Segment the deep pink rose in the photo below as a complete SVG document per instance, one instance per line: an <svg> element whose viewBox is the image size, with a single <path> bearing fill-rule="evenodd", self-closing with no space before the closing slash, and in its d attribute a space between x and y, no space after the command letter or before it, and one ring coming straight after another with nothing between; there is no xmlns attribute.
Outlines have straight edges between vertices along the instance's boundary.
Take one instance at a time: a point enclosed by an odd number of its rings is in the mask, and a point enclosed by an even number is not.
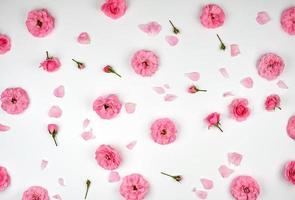
<svg viewBox="0 0 295 200"><path fill-rule="evenodd" d="M106 0L106 2L101 6L101 10L109 17L113 19L117 19L124 15L126 10L127 10L127 4L125 0Z"/></svg>
<svg viewBox="0 0 295 200"><path fill-rule="evenodd" d="M157 119L151 126L151 134L152 138L156 143L164 145L167 144L169 144L175 141L176 139L177 129L173 121L168 118L160 118L162 119Z"/></svg>
<svg viewBox="0 0 295 200"><path fill-rule="evenodd" d="M11 44L10 39L7 35L1 34L0 35L0 54L4 54L10 50L11 48Z"/></svg>
<svg viewBox="0 0 295 200"><path fill-rule="evenodd" d="M200 19L202 25L207 28L215 28L219 27L223 25L225 20L225 15L223 9L219 6L215 4L208 4L203 7L201 12Z"/></svg>
<svg viewBox="0 0 295 200"><path fill-rule="evenodd" d="M103 119L111 119L115 117L119 114L122 107L122 105L117 95L113 94L112 94L105 96L101 96L96 99L93 104L93 110Z"/></svg>
<svg viewBox="0 0 295 200"><path fill-rule="evenodd" d="M281 26L285 32L289 34L290 35L295 35L295 7L293 6L284 10L281 15Z"/></svg>
<svg viewBox="0 0 295 200"><path fill-rule="evenodd" d="M7 171L5 167L0 166L0 192L4 191L10 184L10 176Z"/></svg>
<svg viewBox="0 0 295 200"><path fill-rule="evenodd" d="M232 181L230 188L231 193L233 197L237 200L256 200L258 197L260 193L260 188L258 184L255 179L249 176L236 176Z"/></svg>
<svg viewBox="0 0 295 200"><path fill-rule="evenodd" d="M19 87L15 87L17 88L8 88L3 91L1 95L1 103L2 101L1 107L3 110L10 114L19 114L23 112L27 109L28 106L30 101L27 93L25 90Z"/></svg>
<svg viewBox="0 0 295 200"><path fill-rule="evenodd" d="M45 71L50 72L54 72L58 70L60 68L61 64L58 58L56 57L49 57L49 55L47 51L46 53L46 59L40 64L40 68L41 66Z"/></svg>
<svg viewBox="0 0 295 200"><path fill-rule="evenodd" d="M109 145L102 145L98 147L95 153L95 158L98 164L99 165L103 168L107 170L112 170L116 169L120 166L121 160L121 158L119 152L115 149Z"/></svg>
<svg viewBox="0 0 295 200"><path fill-rule="evenodd" d="M280 107L280 103L281 101L279 96L275 94L271 94L273 95L270 95L266 98L265 103L265 109L269 111L274 110L276 109L274 108L278 108L281 109Z"/></svg>
<svg viewBox="0 0 295 200"><path fill-rule="evenodd" d="M23 193L22 200L49 200L50 198L48 194L48 191L44 188L40 186L32 186L29 188Z"/></svg>
<svg viewBox="0 0 295 200"><path fill-rule="evenodd" d="M206 123L208 124L208 128L211 128L213 126L217 127L222 133L223 131L220 127L221 123L220 125L220 114L216 112L213 113L209 114L205 119Z"/></svg>
<svg viewBox="0 0 295 200"><path fill-rule="evenodd" d="M273 80L275 79L283 72L285 64L284 63L283 59L279 56L273 53L267 53L263 55L262 55L258 61L257 67L258 71L258 74L262 77L268 80Z"/></svg>
<svg viewBox="0 0 295 200"><path fill-rule="evenodd" d="M120 193L125 199L126 200L140 200L144 199L149 190L149 185L148 181L144 179L142 175L138 174L131 174L129 175L124 177L120 187Z"/></svg>
<svg viewBox="0 0 295 200"><path fill-rule="evenodd" d="M285 179L294 185L295 185L295 161L291 161L285 164L284 172L284 175Z"/></svg>
<svg viewBox="0 0 295 200"><path fill-rule="evenodd" d="M293 116L291 116L288 121L287 128L287 132L290 138L294 139L295 141L295 115Z"/></svg>
<svg viewBox="0 0 295 200"><path fill-rule="evenodd" d="M27 17L26 24L28 30L33 36L38 37L44 37L48 35L54 28L54 19L50 14L47 9L36 9L38 10L33 10L29 12Z"/></svg>
<svg viewBox="0 0 295 200"><path fill-rule="evenodd" d="M135 72L140 75L145 77L147 76L151 76L158 70L159 60L156 54L155 55L152 51L142 50L138 50L133 56L131 62L131 64Z"/></svg>
<svg viewBox="0 0 295 200"><path fill-rule="evenodd" d="M250 114L251 111L249 107L248 109L248 100L244 98L237 98L239 99L234 99L229 106L229 111L232 117L238 121L243 121L247 119Z"/></svg>

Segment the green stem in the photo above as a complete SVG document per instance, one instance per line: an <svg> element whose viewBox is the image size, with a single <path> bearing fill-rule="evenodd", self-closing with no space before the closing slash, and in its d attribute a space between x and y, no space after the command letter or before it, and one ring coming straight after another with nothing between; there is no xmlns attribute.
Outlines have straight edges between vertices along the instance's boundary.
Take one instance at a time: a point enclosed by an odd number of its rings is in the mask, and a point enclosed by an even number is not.
<svg viewBox="0 0 295 200"><path fill-rule="evenodd" d="M58 146L55 135L52 135L55 145Z"/></svg>
<svg viewBox="0 0 295 200"><path fill-rule="evenodd" d="M84 199L86 199L88 194L89 189L91 184L91 181L87 179L86 184L87 188L86 189L86 193Z"/></svg>
<svg viewBox="0 0 295 200"><path fill-rule="evenodd" d="M203 92L207 92L207 90L196 89L199 91Z"/></svg>
<svg viewBox="0 0 295 200"><path fill-rule="evenodd" d="M46 53L46 59L49 59L49 54L47 50Z"/></svg>

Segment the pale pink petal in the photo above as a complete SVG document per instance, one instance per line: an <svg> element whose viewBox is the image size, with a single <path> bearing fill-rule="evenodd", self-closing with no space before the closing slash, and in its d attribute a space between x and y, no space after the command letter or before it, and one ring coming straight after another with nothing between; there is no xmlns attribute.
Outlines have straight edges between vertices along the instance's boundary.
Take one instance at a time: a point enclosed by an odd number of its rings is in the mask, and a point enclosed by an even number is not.
<svg viewBox="0 0 295 200"><path fill-rule="evenodd" d="M57 195L52 196L53 198L58 200L62 200L61 196L59 194L55 194Z"/></svg>
<svg viewBox="0 0 295 200"><path fill-rule="evenodd" d="M238 56L236 55L240 54L239 46L236 44L231 44L230 46L231 50L231 54L232 58L234 56Z"/></svg>
<svg viewBox="0 0 295 200"><path fill-rule="evenodd" d="M55 96L60 98L64 97L65 92L64 91L64 86L60 85L62 86L60 86L55 89L54 90L54 94Z"/></svg>
<svg viewBox="0 0 295 200"><path fill-rule="evenodd" d="M223 77L228 78L229 78L229 75L226 69L227 68L220 68L219 71L222 75Z"/></svg>
<svg viewBox="0 0 295 200"><path fill-rule="evenodd" d="M57 118L61 117L62 113L62 111L60 107L58 106L52 106L49 111L48 114L50 117Z"/></svg>
<svg viewBox="0 0 295 200"><path fill-rule="evenodd" d="M109 175L108 180L110 183L115 182L121 181L120 180L121 178L119 173L115 171L111 171Z"/></svg>
<svg viewBox="0 0 295 200"><path fill-rule="evenodd" d="M58 178L58 181L59 185L64 186L65 186L64 179L62 178Z"/></svg>
<svg viewBox="0 0 295 200"><path fill-rule="evenodd" d="M168 43L170 46L174 46L178 44L179 39L175 36L169 35L171 36L166 36L165 38Z"/></svg>
<svg viewBox="0 0 295 200"><path fill-rule="evenodd" d="M84 32L80 33L77 39L77 41L81 44L89 44L90 42L90 37L88 33L87 32Z"/></svg>
<svg viewBox="0 0 295 200"><path fill-rule="evenodd" d="M86 141L93 139L95 139L96 138L92 131L92 129L88 130L90 131L86 131L81 134L81 137Z"/></svg>
<svg viewBox="0 0 295 200"><path fill-rule="evenodd" d="M136 139L135 141L133 141L126 145L126 147L130 150L132 150L135 146L137 143Z"/></svg>
<svg viewBox="0 0 295 200"><path fill-rule="evenodd" d="M226 178L230 176L230 175L235 171L231 169L224 165L221 165L218 170L219 170L219 172L223 178Z"/></svg>
<svg viewBox="0 0 295 200"><path fill-rule="evenodd" d="M239 166L242 160L243 156L241 154L234 152L230 153L228 153L228 160L230 164L235 164L233 165Z"/></svg>
<svg viewBox="0 0 295 200"><path fill-rule="evenodd" d="M169 84L164 84L164 86L166 89L170 89L170 88Z"/></svg>
<svg viewBox="0 0 295 200"><path fill-rule="evenodd" d="M161 25L159 23L152 21L154 22L150 22L146 24L142 24L138 25L139 29L151 36L154 36L158 34L161 30Z"/></svg>
<svg viewBox="0 0 295 200"><path fill-rule="evenodd" d="M136 104L134 103L132 103L128 102L130 103L125 103L125 108L126 112L130 114L135 112L136 106Z"/></svg>
<svg viewBox="0 0 295 200"><path fill-rule="evenodd" d="M156 93L160 94L164 94L165 93L165 89L161 87L153 87L153 89Z"/></svg>
<svg viewBox="0 0 295 200"><path fill-rule="evenodd" d="M243 79L239 82L245 87L248 88L252 88L253 86L253 81L251 77L247 77Z"/></svg>
<svg viewBox="0 0 295 200"><path fill-rule="evenodd" d="M0 125L0 132L4 132L9 130L10 128L11 127L1 124Z"/></svg>
<svg viewBox="0 0 295 200"><path fill-rule="evenodd" d="M201 182L204 188L204 189L208 189L208 190L213 188L213 181L208 179L202 178L204 179L200 179Z"/></svg>
<svg viewBox="0 0 295 200"><path fill-rule="evenodd" d="M48 163L48 161L46 160L42 160L41 163L41 170L43 170L47 167Z"/></svg>
<svg viewBox="0 0 295 200"><path fill-rule="evenodd" d="M192 192L196 192L196 188L194 188L193 187Z"/></svg>
<svg viewBox="0 0 295 200"><path fill-rule="evenodd" d="M282 89L288 89L288 86L284 83L286 82L284 82L281 80L280 79L277 83L277 86Z"/></svg>
<svg viewBox="0 0 295 200"><path fill-rule="evenodd" d="M200 77L200 74L197 72L191 72L189 73L185 73L185 74L190 80L194 81L198 81Z"/></svg>
<svg viewBox="0 0 295 200"><path fill-rule="evenodd" d="M230 91L225 92L223 93L223 97L235 96L234 95L231 91Z"/></svg>
<svg viewBox="0 0 295 200"><path fill-rule="evenodd" d="M83 122L83 127L85 130L88 126L90 122L90 120L86 118Z"/></svg>
<svg viewBox="0 0 295 200"><path fill-rule="evenodd" d="M166 94L164 97L164 101L170 101L168 102L173 101L178 97L176 95L172 94Z"/></svg>
<svg viewBox="0 0 295 200"><path fill-rule="evenodd" d="M260 23L258 24L263 25L270 21L270 18L267 12L263 11L262 12L258 12L257 15L256 19L257 23Z"/></svg>
<svg viewBox="0 0 295 200"><path fill-rule="evenodd" d="M198 199L206 199L208 195L209 194L205 191L199 190L195 190L195 194L200 198Z"/></svg>

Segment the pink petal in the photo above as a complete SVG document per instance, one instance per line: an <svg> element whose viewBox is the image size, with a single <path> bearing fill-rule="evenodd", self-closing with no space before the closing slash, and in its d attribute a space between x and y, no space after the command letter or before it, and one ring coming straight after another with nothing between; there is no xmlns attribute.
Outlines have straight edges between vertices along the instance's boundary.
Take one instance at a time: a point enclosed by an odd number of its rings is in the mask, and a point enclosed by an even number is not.
<svg viewBox="0 0 295 200"><path fill-rule="evenodd" d="M170 46L174 46L177 45L177 44L179 40L176 36L171 36L173 35L169 36L166 36L165 38L168 43Z"/></svg>
<svg viewBox="0 0 295 200"><path fill-rule="evenodd" d="M243 79L239 82L245 87L248 88L252 88L253 86L253 81L251 77L247 77Z"/></svg>
<svg viewBox="0 0 295 200"><path fill-rule="evenodd" d="M230 46L231 50L231 54L232 58L234 56L238 56L236 55L240 54L239 46L236 44L231 44Z"/></svg>
<svg viewBox="0 0 295 200"><path fill-rule="evenodd" d="M206 199L208 195L209 194L205 191L199 190L195 190L195 194L201 199Z"/></svg>
<svg viewBox="0 0 295 200"><path fill-rule="evenodd" d="M153 87L153 89L156 93L160 94L164 94L165 93L165 89L161 87Z"/></svg>
<svg viewBox="0 0 295 200"><path fill-rule="evenodd" d="M81 135L82 138L86 141L97 138L95 136L94 134L93 136L92 130L91 128L91 130L83 132Z"/></svg>
<svg viewBox="0 0 295 200"><path fill-rule="evenodd" d="M121 181L120 180L121 178L118 172L114 171L111 171L109 175L108 180L110 183L115 182Z"/></svg>
<svg viewBox="0 0 295 200"><path fill-rule="evenodd" d="M134 103L125 103L125 108L126 112L130 114L135 112L136 106L136 104Z"/></svg>
<svg viewBox="0 0 295 200"><path fill-rule="evenodd" d="M62 178L58 178L58 181L59 185L64 186L65 186L64 181L64 179Z"/></svg>
<svg viewBox="0 0 295 200"><path fill-rule="evenodd" d="M48 163L48 161L46 160L42 160L41 163L41 170L43 170L47 167Z"/></svg>
<svg viewBox="0 0 295 200"><path fill-rule="evenodd" d="M280 79L277 83L277 86L282 89L288 89L288 86L284 83L286 82L284 82L281 80Z"/></svg>
<svg viewBox="0 0 295 200"><path fill-rule="evenodd" d="M64 86L60 85L62 86L57 87L54 91L54 95L57 97L61 98L64 97L64 92L65 94L64 90Z"/></svg>
<svg viewBox="0 0 295 200"><path fill-rule="evenodd" d="M200 77L200 74L197 72L191 72L189 73L185 73L185 74L190 80L194 81L198 81Z"/></svg>
<svg viewBox="0 0 295 200"><path fill-rule="evenodd" d="M228 78L229 78L229 75L226 69L227 68L220 68L219 70L223 77Z"/></svg>
<svg viewBox="0 0 295 200"><path fill-rule="evenodd" d="M84 32L80 33L77 39L77 41L81 44L89 44L90 42L90 37L88 33L87 32Z"/></svg>
<svg viewBox="0 0 295 200"><path fill-rule="evenodd" d="M223 97L234 96L234 94L230 91L225 92L223 93Z"/></svg>
<svg viewBox="0 0 295 200"><path fill-rule="evenodd" d="M126 147L130 150L132 150L135 146L137 143L137 141L135 140L126 145Z"/></svg>
<svg viewBox="0 0 295 200"><path fill-rule="evenodd" d="M0 132L4 132L9 130L10 128L11 127L1 124L0 125Z"/></svg>
<svg viewBox="0 0 295 200"><path fill-rule="evenodd" d="M48 114L50 117L57 118L61 117L62 113L62 111L60 107L58 106L52 106L49 111Z"/></svg>
<svg viewBox="0 0 295 200"><path fill-rule="evenodd" d="M207 179L204 178L200 180L204 188L204 189L208 189L208 190L213 188L213 181L208 179Z"/></svg>
<svg viewBox="0 0 295 200"><path fill-rule="evenodd" d="M58 200L62 200L61 196L59 194L55 194L57 195L52 196L53 198Z"/></svg>
<svg viewBox="0 0 295 200"><path fill-rule="evenodd" d="M235 164L233 165L239 166L242 160L243 156L241 154L234 152L230 153L228 153L228 160L230 164Z"/></svg>
<svg viewBox="0 0 295 200"><path fill-rule="evenodd" d="M166 94L164 97L164 101L170 101L168 102L173 101L178 97L176 95L172 94Z"/></svg>
<svg viewBox="0 0 295 200"><path fill-rule="evenodd" d="M170 86L168 84L164 84L164 86L166 89L170 89Z"/></svg>
<svg viewBox="0 0 295 200"><path fill-rule="evenodd" d="M86 118L83 122L83 127L85 130L88 126L90 122L90 120Z"/></svg>
<svg viewBox="0 0 295 200"><path fill-rule="evenodd" d="M137 26L144 32L151 36L154 36L158 34L161 30L161 25L159 23L152 21L154 22L150 22L146 24L141 24Z"/></svg>
<svg viewBox="0 0 295 200"><path fill-rule="evenodd" d="M219 172L223 178L226 178L230 176L230 175L235 171L231 169L224 165L221 165L218 170L219 170Z"/></svg>
<svg viewBox="0 0 295 200"><path fill-rule="evenodd" d="M256 21L261 25L263 25L270 21L270 18L267 12L263 11L262 12L258 12L257 14Z"/></svg>

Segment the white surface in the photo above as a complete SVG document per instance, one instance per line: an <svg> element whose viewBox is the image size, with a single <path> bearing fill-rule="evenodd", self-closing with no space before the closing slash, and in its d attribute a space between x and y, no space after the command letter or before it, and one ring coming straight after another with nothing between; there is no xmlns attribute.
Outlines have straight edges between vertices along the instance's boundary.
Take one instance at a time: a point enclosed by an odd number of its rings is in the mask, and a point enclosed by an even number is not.
<svg viewBox="0 0 295 200"><path fill-rule="evenodd" d="M198 19L200 7L209 1L183 0L129 0L129 6L125 16L115 21L107 17L98 9L102 1L68 0L58 1L32 0L28 1L0 0L0 32L8 34L12 41L12 50L5 55L0 56L0 92L8 87L21 86L28 91L31 101L30 107L24 114L13 116L0 111L0 122L11 126L11 131L0 134L0 165L6 166L11 175L12 183L7 191L0 193L0 200L12 200L21 199L23 191L32 185L41 185L48 189L51 196L58 193L66 200L83 199L85 191L85 181L88 177L93 183L90 189L88 199L120 200L119 183L108 183L107 179L109 172L99 167L94 158L94 152L99 145L104 143L114 145L122 152L123 162L118 171L122 176L135 172L143 174L150 183L150 191L146 200L192 200L198 198L191 191L193 187L202 189L199 179L204 177L214 180L214 189L208 192L208 199L232 199L228 189L233 176L244 174L252 175L261 185L260 200L295 200L295 187L285 181L282 176L282 167L286 161L295 158L294 150L295 144L287 135L285 129L288 118L295 112L295 78L295 38L288 35L281 30L279 20L282 10L292 4L292 0L277 0L259 1L253 0L215 1L223 7L226 13L226 21L223 27L215 30L207 30L201 26ZM123 109L118 117L110 121L102 120L92 111L92 103L97 96L117 92L123 102L137 102L136 113L129 115ZM263 53L272 51L282 56L286 65L285 70L279 78L287 83L289 90L278 89L275 81L269 82L259 77L255 67L257 58ZM34 8L48 8L56 20L56 28L48 37L40 39L31 36L24 25L27 13ZM170 117L176 121L179 129L179 135L175 143L167 146L159 146L151 140L149 134L149 127L152 121L160 117ZM160 70L151 78L143 78L135 74L129 64L133 53L142 48L155 51L161 59ZM227 106L233 98L221 98L224 91L231 91L238 97L248 97L253 112L247 121L240 123L228 118ZM236 171L229 178L223 179L218 172L218 167L223 164L227 164L227 153L234 151L244 154L244 158L240 167L229 166ZM50 75L38 67L44 56L47 49L51 54L60 58L63 67L57 72ZM223 113L222 120L223 134L214 129L207 130L202 118L214 110ZM204 94L188 95L185 88L192 83L183 73L197 71L201 73L201 78L197 83L199 87L209 90ZM278 93L282 98L282 111L266 112L263 107L264 98L271 93ZM162 30L158 36L150 37L138 29L137 25L155 20L162 24ZM170 47L165 40L165 35L172 35L168 19L172 20L181 30L180 41L176 47ZM152 86L159 86L167 83L172 87L168 92L179 96L174 102L164 102L162 97L152 90ZM97 139L86 142L80 138L84 118L92 119L90 125L94 130ZM51 122L56 122L62 127L57 138L60 146L56 148L45 127ZM52 105L59 105L63 110L63 116L59 119L50 119L46 113ZM258 25L255 19L258 11L267 11L272 20L264 26ZM90 34L92 42L89 46L76 43L76 36L85 30ZM160 171L184 175L184 182L179 184L161 175ZM107 64L113 65L123 78L105 74L100 69ZM254 89L245 89L238 82L246 76L251 76L254 81ZM62 84L65 86L66 95L62 100L53 96L53 89ZM241 54L236 57L230 57L229 44L240 44ZM226 52L219 51L216 33L220 34L228 48ZM78 70L71 60L73 58L83 61L88 65L85 70ZM231 79L224 79L217 70L221 67L227 67ZM124 146L134 139L139 141L132 152ZM44 171L40 171L40 161L45 158L50 162ZM63 177L67 186L62 188L57 181L59 177Z"/></svg>

